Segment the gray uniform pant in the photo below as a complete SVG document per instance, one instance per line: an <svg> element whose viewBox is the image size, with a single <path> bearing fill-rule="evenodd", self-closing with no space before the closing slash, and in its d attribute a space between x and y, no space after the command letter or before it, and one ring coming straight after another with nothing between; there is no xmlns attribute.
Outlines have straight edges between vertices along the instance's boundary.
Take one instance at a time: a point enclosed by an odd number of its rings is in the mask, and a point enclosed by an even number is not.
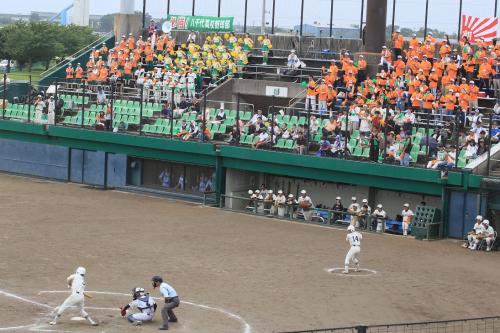
<svg viewBox="0 0 500 333"><path fill-rule="evenodd" d="M173 321L174 321L178 320L173 311L174 308L178 307L180 302L179 297L174 297L172 298L168 298L165 303L161 311L161 313L163 321L163 325L164 327L168 327L168 325L169 319Z"/></svg>
<svg viewBox="0 0 500 333"><path fill-rule="evenodd" d="M500 99L500 79L496 78L494 78L493 81L493 85L495 93L495 97L498 99Z"/></svg>

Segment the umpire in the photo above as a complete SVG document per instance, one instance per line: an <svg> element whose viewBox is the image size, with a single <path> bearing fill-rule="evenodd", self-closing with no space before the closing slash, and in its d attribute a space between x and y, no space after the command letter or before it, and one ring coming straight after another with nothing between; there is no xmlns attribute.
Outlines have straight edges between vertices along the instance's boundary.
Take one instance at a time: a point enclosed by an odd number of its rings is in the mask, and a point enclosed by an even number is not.
<svg viewBox="0 0 500 333"><path fill-rule="evenodd" d="M161 313L163 321L163 325L158 330L168 330L168 322L177 322L178 320L173 311L173 309L179 306L180 301L175 289L165 282L163 280L160 276L154 276L152 279L152 284L153 288L159 287L160 294L165 298L165 304L162 309Z"/></svg>

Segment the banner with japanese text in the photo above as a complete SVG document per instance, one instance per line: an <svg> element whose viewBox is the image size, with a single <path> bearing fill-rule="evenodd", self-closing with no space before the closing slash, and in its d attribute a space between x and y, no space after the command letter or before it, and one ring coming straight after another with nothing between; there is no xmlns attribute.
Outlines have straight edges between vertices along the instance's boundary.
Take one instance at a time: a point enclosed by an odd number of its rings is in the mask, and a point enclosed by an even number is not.
<svg viewBox="0 0 500 333"><path fill-rule="evenodd" d="M234 17L224 17L202 16L195 16L173 15L168 15L167 20L170 24L171 30L182 30L205 31L218 31L228 32L233 31L233 23Z"/></svg>
<svg viewBox="0 0 500 333"><path fill-rule="evenodd" d="M471 43L475 43L482 39L486 42L490 42L497 37L498 24L499 20L498 18L482 18L466 15L462 15L462 20L461 37L466 36Z"/></svg>

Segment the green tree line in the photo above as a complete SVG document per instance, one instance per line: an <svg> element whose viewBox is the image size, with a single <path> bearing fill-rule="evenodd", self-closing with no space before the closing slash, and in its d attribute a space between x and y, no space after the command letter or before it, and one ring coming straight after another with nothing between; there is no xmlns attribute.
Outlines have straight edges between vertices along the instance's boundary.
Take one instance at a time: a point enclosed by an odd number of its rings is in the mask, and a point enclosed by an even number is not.
<svg viewBox="0 0 500 333"><path fill-rule="evenodd" d="M16 60L21 70L26 67L30 70L33 63L42 62L45 66L47 70L53 60L63 59L68 56L73 54L98 38L90 28L72 25L68 26L62 26L56 23L42 22L17 22L0 28L0 59Z"/></svg>

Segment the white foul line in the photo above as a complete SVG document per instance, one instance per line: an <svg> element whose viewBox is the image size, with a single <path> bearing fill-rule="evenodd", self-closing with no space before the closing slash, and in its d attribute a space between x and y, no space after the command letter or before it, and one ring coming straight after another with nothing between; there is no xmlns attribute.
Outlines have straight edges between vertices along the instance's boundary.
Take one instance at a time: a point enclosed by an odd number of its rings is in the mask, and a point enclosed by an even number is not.
<svg viewBox="0 0 500 333"><path fill-rule="evenodd" d="M236 320L240 322L240 323L244 328L244 333L251 333L252 329L250 325L240 316L224 309L205 305L187 301L181 301L181 303L197 307L202 309L214 311L224 314L225 316ZM130 294L121 293L115 292L93 291L86 291L86 293L91 294L96 294L116 296L130 296ZM47 293L68 293L68 291L40 291L39 295ZM102 308L102 310L110 310L113 308ZM154 297L157 300L162 298ZM85 307L88 309L93 309L90 307Z"/></svg>
<svg viewBox="0 0 500 333"><path fill-rule="evenodd" d="M48 309L53 310L53 307L50 306L45 304L30 300L17 295L12 294L4 291L0 290L0 295L2 295L19 300L25 302L41 307Z"/></svg>

